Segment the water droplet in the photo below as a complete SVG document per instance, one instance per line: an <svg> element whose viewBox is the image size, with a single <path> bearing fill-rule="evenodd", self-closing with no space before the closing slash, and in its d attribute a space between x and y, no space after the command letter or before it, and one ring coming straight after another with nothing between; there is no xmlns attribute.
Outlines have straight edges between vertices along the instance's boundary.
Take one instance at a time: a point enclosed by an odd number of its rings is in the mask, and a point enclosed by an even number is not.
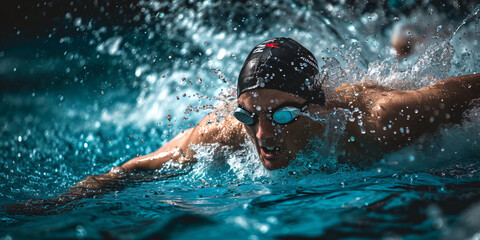
<svg viewBox="0 0 480 240"><path fill-rule="evenodd" d="M309 79L307 77L305 80L305 85L308 86L311 84Z"/></svg>
<svg viewBox="0 0 480 240"><path fill-rule="evenodd" d="M217 55L217 59L221 60L222 59L225 57L226 53L227 53L225 49L221 48L223 49L220 49L219 53Z"/></svg>
<svg viewBox="0 0 480 240"><path fill-rule="evenodd" d="M439 27L438 25L436 29L437 33L441 30L443 29L443 25L439 25Z"/></svg>
<svg viewBox="0 0 480 240"><path fill-rule="evenodd" d="M82 23L82 19L79 17L75 19L74 22L74 26L79 27Z"/></svg>

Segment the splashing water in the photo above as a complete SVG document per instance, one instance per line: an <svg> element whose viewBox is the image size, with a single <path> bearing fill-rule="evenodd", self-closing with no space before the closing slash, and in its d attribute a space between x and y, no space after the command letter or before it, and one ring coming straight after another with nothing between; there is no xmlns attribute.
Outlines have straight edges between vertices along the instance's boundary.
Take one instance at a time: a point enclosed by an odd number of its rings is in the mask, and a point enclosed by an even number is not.
<svg viewBox="0 0 480 240"><path fill-rule="evenodd" d="M144 0L119 4L97 1L91 3L47 2L41 10L23 3L15 7L13 34L5 33L4 48L0 49L0 89L1 93L0 158L3 167L0 171L0 201L3 205L35 198L54 198L88 175L103 173L138 155L153 152L181 131L192 127L207 114L214 112L219 120L229 116L236 105L234 85L244 60L253 46L271 37L284 36L293 38L312 51L323 64L322 71L327 97L342 83L367 82L391 88L407 90L423 87L441 78L480 72L478 6L464 1L453 3L387 1L383 2L360 1L353 5L346 1L319 4L307 1L231 2L227 5L219 1L162 1ZM366 238L475 238L480 230L474 219L478 219L480 108L476 107L465 113L463 123L442 128L431 136L383 157L379 162L365 168L337 164L335 146L341 143L345 120L352 114L338 111L327 120L310 117L326 124L328 142L314 138L289 167L278 171L266 171L259 161L253 144L247 139L244 147L237 151L217 145L195 146L198 162L190 164L167 163L163 169L141 175L123 190L80 201L56 209L61 215L44 216L2 215L0 239L56 238L218 238L226 236L239 239L308 237L333 239L362 236ZM417 42L414 53L403 59L397 59L390 46L390 35L394 35L396 29Z"/></svg>

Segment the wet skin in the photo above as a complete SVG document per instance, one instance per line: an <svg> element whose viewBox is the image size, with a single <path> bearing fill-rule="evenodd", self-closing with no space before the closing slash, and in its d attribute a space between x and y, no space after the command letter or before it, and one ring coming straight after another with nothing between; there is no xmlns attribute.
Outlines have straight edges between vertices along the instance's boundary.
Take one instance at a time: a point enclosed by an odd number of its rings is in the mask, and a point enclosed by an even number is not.
<svg viewBox="0 0 480 240"><path fill-rule="evenodd" d="M245 130L255 146L260 159L265 168L269 170L275 170L287 166L300 150L304 149L310 139L321 134L324 128L321 123L316 122L305 116L300 116L291 122L284 124L275 123L271 118L272 110L276 110L281 106L303 106L306 102L305 98L298 97L292 94L276 90L266 89L258 89L244 92L238 99L238 103L246 110L257 115L259 119L252 125L244 125ZM313 113L314 111L318 114L325 112L320 106L310 103L304 113Z"/></svg>

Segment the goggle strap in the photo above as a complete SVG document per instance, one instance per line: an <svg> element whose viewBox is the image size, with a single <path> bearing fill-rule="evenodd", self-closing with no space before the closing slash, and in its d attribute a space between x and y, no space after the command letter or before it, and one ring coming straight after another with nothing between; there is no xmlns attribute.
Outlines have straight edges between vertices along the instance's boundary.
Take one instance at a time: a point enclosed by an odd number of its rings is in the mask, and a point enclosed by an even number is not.
<svg viewBox="0 0 480 240"><path fill-rule="evenodd" d="M304 109L305 111L308 106L310 102L308 100L301 109L301 113L302 111L303 113Z"/></svg>

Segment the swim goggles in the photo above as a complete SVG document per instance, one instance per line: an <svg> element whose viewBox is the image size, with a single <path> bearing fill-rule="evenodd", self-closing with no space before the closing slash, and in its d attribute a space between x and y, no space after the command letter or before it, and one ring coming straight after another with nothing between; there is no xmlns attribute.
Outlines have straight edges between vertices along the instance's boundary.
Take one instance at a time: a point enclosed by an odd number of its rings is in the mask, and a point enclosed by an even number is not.
<svg viewBox="0 0 480 240"><path fill-rule="evenodd" d="M286 124L293 121L297 119L297 118L307 107L309 102L307 101L304 105L298 108L291 106L280 107L274 111L272 109L273 114L267 114L267 118L279 124ZM245 124L250 126L255 124L258 120L258 115L250 112L246 110L239 104L237 108L233 113L234 117L239 121Z"/></svg>

